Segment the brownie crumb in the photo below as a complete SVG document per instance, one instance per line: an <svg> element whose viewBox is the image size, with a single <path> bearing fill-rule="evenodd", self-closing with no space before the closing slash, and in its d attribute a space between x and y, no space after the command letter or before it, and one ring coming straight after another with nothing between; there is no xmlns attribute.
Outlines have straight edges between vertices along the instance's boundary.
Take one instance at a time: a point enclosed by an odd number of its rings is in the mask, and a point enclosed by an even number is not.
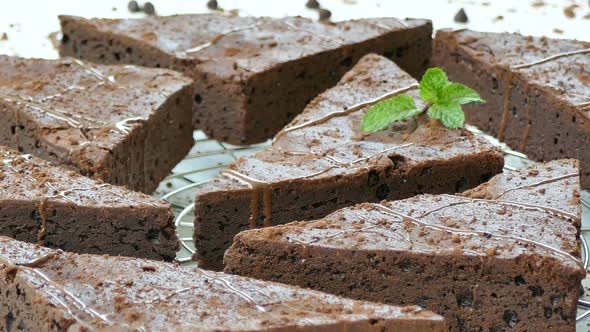
<svg viewBox="0 0 590 332"><path fill-rule="evenodd" d="M332 14L330 13L332 12L326 9L322 8L320 9L319 10L319 19L320 21L324 21L329 20Z"/></svg>
<svg viewBox="0 0 590 332"><path fill-rule="evenodd" d="M143 6L142 8L143 12L147 14L148 15L155 15L155 9L154 5L150 2L146 2Z"/></svg>
<svg viewBox="0 0 590 332"><path fill-rule="evenodd" d="M8 36L6 32L3 32L0 36L0 40L4 41L8 40Z"/></svg>
<svg viewBox="0 0 590 332"><path fill-rule="evenodd" d="M218 8L218 2L215 0L209 0L207 3L207 8L211 10L217 10Z"/></svg>
<svg viewBox="0 0 590 332"><path fill-rule="evenodd" d="M563 30L558 28L554 28L553 31L554 33L559 34L563 34L564 32Z"/></svg>
<svg viewBox="0 0 590 332"><path fill-rule="evenodd" d="M129 1L127 7L129 11L133 13L140 12L141 10L141 9L137 1Z"/></svg>
<svg viewBox="0 0 590 332"><path fill-rule="evenodd" d="M537 8L543 7L547 4L544 1L540 0L538 1L536 1L532 3L531 4L532 7Z"/></svg>
<svg viewBox="0 0 590 332"><path fill-rule="evenodd" d="M318 1L316 0L308 0L305 6L308 8L312 9L316 9L320 8L320 5Z"/></svg>
<svg viewBox="0 0 590 332"><path fill-rule="evenodd" d="M464 9L462 8L455 14L454 19L454 21L460 23L467 23L468 21L468 17Z"/></svg>

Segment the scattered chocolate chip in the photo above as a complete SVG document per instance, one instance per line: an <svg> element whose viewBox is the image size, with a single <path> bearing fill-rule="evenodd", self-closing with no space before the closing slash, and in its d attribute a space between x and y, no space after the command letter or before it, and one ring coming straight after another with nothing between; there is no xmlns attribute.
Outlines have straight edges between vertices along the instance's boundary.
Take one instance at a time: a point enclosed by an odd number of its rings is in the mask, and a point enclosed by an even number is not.
<svg viewBox="0 0 590 332"><path fill-rule="evenodd" d="M216 0L209 0L207 3L207 8L211 10L217 10L218 8L218 4Z"/></svg>
<svg viewBox="0 0 590 332"><path fill-rule="evenodd" d="M558 28L554 28L553 31L554 33L559 34L563 34L564 32L563 30Z"/></svg>
<svg viewBox="0 0 590 332"><path fill-rule="evenodd" d="M329 20L332 14L330 13L332 12L326 9L322 8L320 9L319 10L319 20L322 21Z"/></svg>
<svg viewBox="0 0 590 332"><path fill-rule="evenodd" d="M0 37L0 40L4 40L2 41L8 40L8 36L6 32L3 32Z"/></svg>
<svg viewBox="0 0 590 332"><path fill-rule="evenodd" d="M460 23L466 23L468 22L468 18L466 13L464 9L462 8L455 14L454 19L454 21Z"/></svg>
<svg viewBox="0 0 590 332"><path fill-rule="evenodd" d="M129 11L133 13L140 12L141 10L141 9L137 1L129 1L127 7Z"/></svg>
<svg viewBox="0 0 590 332"><path fill-rule="evenodd" d="M141 267L142 271L147 272L154 272L156 271L156 267L152 266L143 266Z"/></svg>
<svg viewBox="0 0 590 332"><path fill-rule="evenodd" d="M568 18L575 18L576 16L575 9L579 6L575 4L569 6L565 8L564 9L564 15Z"/></svg>
<svg viewBox="0 0 590 332"><path fill-rule="evenodd" d="M305 5L307 8L314 9L318 9L320 6L319 2L316 0L308 0Z"/></svg>
<svg viewBox="0 0 590 332"><path fill-rule="evenodd" d="M146 2L143 6L142 11L148 15L155 15L155 9L154 5L150 2Z"/></svg>

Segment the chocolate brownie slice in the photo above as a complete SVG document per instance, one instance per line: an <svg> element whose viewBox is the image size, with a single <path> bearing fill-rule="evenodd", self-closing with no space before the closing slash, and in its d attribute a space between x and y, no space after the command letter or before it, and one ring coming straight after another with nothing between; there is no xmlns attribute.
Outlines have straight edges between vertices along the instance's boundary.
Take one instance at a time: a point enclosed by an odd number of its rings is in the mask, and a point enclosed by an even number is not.
<svg viewBox="0 0 590 332"><path fill-rule="evenodd" d="M423 195L400 201L383 201L377 204L365 203L337 211L322 220L296 223L240 233L225 256L226 272L302 286L352 298L400 305L417 304L445 316L453 331L502 331L506 330L529 331L574 331L577 299L585 272L581 264L579 239L581 210L578 161L561 160L495 176L491 181L461 195Z"/></svg>
<svg viewBox="0 0 590 332"><path fill-rule="evenodd" d="M436 121L424 117L394 124L387 130L376 133L364 133L359 131L360 122L365 110L378 99L404 92L417 98L417 82L392 62L378 55L367 55L334 87L313 100L302 114L278 134L272 146L252 156L239 159L210 183L199 189L196 196L195 240L198 260L205 268L221 269L223 253L229 246L235 234L245 229L323 217L336 209L362 202L405 198L421 193L455 193L475 186L502 171L503 159L500 151L484 140L476 137L466 130L449 130ZM417 101L420 108L426 106Z"/></svg>
<svg viewBox="0 0 590 332"><path fill-rule="evenodd" d="M159 183L190 149L194 142L190 123L192 98L191 81L175 72L161 69L147 69L131 66L99 66L73 59L55 60L27 59L0 55L0 143L26 153L30 153L55 163L70 166L87 176L148 193L154 190Z"/></svg>
<svg viewBox="0 0 590 332"><path fill-rule="evenodd" d="M60 16L63 35L60 50L61 54L103 63L130 63L147 66L173 68L195 79L194 111L194 124L213 138L235 144L247 144L261 142L271 137L303 110L306 104L324 90L332 86L366 53L380 53L396 61L405 71L419 77L427 67L431 53L432 25L429 20L384 18L363 19L333 23L316 22L300 17L289 17L278 19L263 17L241 17L218 14L194 14L119 20L107 19L87 19L70 16Z"/></svg>
<svg viewBox="0 0 590 332"><path fill-rule="evenodd" d="M85 253L120 255L169 260L174 259L179 246L174 224L174 217L169 204L146 195L84 177L71 170L50 163L30 155L19 155L16 151L0 146L0 235L9 236L19 240L45 245L49 247Z"/></svg>
<svg viewBox="0 0 590 332"><path fill-rule="evenodd" d="M433 62L447 71L451 79L467 84L479 92L488 102L478 107L466 106L466 113L468 122L497 137L512 147L525 153L530 159L547 160L566 158L576 158L582 162L582 187L590 187L590 153L584 148L590 144L590 120L587 113L590 108L590 42L542 38L504 33L485 33L467 30L455 31L437 31Z"/></svg>
<svg viewBox="0 0 590 332"><path fill-rule="evenodd" d="M0 330L5 331L189 331L428 331L447 331L446 324L442 317L414 306L403 308L346 299L314 291L247 278L140 259L57 252L0 236L0 288L3 294L0 298Z"/></svg>

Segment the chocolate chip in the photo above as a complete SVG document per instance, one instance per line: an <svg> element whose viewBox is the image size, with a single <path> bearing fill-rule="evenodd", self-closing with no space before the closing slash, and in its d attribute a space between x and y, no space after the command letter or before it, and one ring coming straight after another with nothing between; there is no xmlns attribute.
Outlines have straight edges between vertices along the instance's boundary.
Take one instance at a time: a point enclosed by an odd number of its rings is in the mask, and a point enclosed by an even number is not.
<svg viewBox="0 0 590 332"><path fill-rule="evenodd" d="M533 296L535 297L542 296L544 293L544 291L542 287L538 286L529 286L529 290L531 291Z"/></svg>
<svg viewBox="0 0 590 332"><path fill-rule="evenodd" d="M547 318L551 318L551 317L553 313L553 312L552 308L548 307L545 307L544 310L544 316Z"/></svg>
<svg viewBox="0 0 590 332"><path fill-rule="evenodd" d="M509 326L509 327L513 327L519 322L518 315L515 310L505 310L503 317L506 322Z"/></svg>
<svg viewBox="0 0 590 332"><path fill-rule="evenodd" d="M385 199L389 195L390 191L389 187L385 184L383 184L376 188L376 195L379 200L381 200Z"/></svg>
<svg viewBox="0 0 590 332"><path fill-rule="evenodd" d="M379 183L379 175L377 171L373 170L371 170L368 174L368 186L372 187Z"/></svg>
<svg viewBox="0 0 590 332"><path fill-rule="evenodd" d="M526 283L525 279L521 276L520 275L516 277L515 276L514 282L515 280L516 285L522 285L526 284Z"/></svg>
<svg viewBox="0 0 590 332"><path fill-rule="evenodd" d="M148 15L155 15L155 9L154 5L150 2L146 2L143 6L143 12L147 14Z"/></svg>
<svg viewBox="0 0 590 332"><path fill-rule="evenodd" d="M316 0L308 0L305 5L307 8L314 9L318 9L320 6L319 2Z"/></svg>
<svg viewBox="0 0 590 332"><path fill-rule="evenodd" d="M468 22L468 18L463 8L462 8L455 14L454 19L454 21L460 23L464 23Z"/></svg>
<svg viewBox="0 0 590 332"><path fill-rule="evenodd" d="M129 11L133 13L140 12L141 10L141 9L137 1L129 1L127 7Z"/></svg>
<svg viewBox="0 0 590 332"><path fill-rule="evenodd" d="M323 9L319 9L319 19L320 21L324 21L329 20L332 14L330 13L332 12L326 9L322 8Z"/></svg>
<svg viewBox="0 0 590 332"><path fill-rule="evenodd" d="M216 0L209 0L207 3L207 8L211 10L217 10L218 8L218 4Z"/></svg>

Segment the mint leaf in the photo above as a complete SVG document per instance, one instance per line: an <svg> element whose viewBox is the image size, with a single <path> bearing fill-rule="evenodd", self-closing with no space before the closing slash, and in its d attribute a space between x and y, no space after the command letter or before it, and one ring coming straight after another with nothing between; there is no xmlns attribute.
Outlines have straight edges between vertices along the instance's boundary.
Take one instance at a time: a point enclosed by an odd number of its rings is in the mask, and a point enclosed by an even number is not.
<svg viewBox="0 0 590 332"><path fill-rule="evenodd" d="M460 105L473 102L478 103L485 103L485 102L476 91L462 84L456 83L451 83L445 87L442 91L442 98L446 101L450 101L456 103Z"/></svg>
<svg viewBox="0 0 590 332"><path fill-rule="evenodd" d="M422 110L416 108L413 98L407 95L403 94L382 101L370 107L363 117L360 127L361 131L372 132L378 131L383 129L393 122L398 121L412 117L422 112Z"/></svg>
<svg viewBox="0 0 590 332"><path fill-rule="evenodd" d="M464 112L462 110L460 105L451 101L450 103L439 103L432 105L429 109L427 113L431 118L440 120L445 127L453 129L460 128L464 126L465 118Z"/></svg>
<svg viewBox="0 0 590 332"><path fill-rule="evenodd" d="M442 93L444 88L449 84L448 78L445 72L441 68L435 67L427 70L423 76L420 82L420 97L427 102L432 104L438 102L441 98Z"/></svg>

